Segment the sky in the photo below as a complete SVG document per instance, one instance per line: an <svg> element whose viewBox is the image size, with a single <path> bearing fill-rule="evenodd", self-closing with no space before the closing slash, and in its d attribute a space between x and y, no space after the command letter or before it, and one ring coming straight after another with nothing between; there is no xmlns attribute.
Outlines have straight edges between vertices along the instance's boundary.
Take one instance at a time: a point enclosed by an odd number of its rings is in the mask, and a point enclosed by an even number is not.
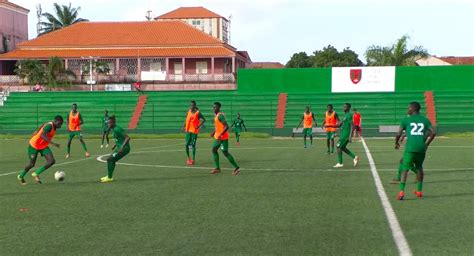
<svg viewBox="0 0 474 256"><path fill-rule="evenodd" d="M180 7L202 6L225 17L231 16L231 44L239 50L247 50L253 62L268 61L286 63L294 53L305 51L309 55L331 44L340 51L347 47L356 52L361 60L365 62L364 52L370 45L390 46L403 35L409 35L409 47L420 45L426 48L430 54L438 56L474 56L474 0L323 0L200 0L66 0L9 0L30 10L29 17L29 38L36 38L36 4L41 3L43 12L53 12L53 3L66 4L71 3L73 7L81 7L79 17L95 21L144 21L147 9L153 11L153 15L157 16Z"/></svg>

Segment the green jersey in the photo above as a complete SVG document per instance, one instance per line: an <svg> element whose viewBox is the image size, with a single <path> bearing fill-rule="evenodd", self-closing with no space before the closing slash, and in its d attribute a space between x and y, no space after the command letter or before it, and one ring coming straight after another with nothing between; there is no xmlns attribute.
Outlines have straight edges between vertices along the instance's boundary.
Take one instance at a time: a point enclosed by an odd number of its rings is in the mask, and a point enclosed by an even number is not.
<svg viewBox="0 0 474 256"><path fill-rule="evenodd" d="M342 122L342 126L340 128L340 135L339 135L341 140L347 140L350 138L352 126L353 118L352 113L348 112L346 113L344 113L341 122Z"/></svg>
<svg viewBox="0 0 474 256"><path fill-rule="evenodd" d="M235 129L241 130L243 126L244 122L243 119L235 119L233 122L234 127L235 125Z"/></svg>
<svg viewBox="0 0 474 256"><path fill-rule="evenodd" d="M418 114L414 114L402 120L400 127L406 131L407 140L405 148L405 152L426 153L426 146L425 142L428 134L428 131L432 126L431 122L425 117Z"/></svg>
<svg viewBox="0 0 474 256"><path fill-rule="evenodd" d="M113 136L116 146L116 150L119 150L120 148L123 144L125 140L125 132L120 126L116 125L115 126L113 129L111 129L113 132ZM126 147L130 146L128 145L124 146Z"/></svg>
<svg viewBox="0 0 474 256"><path fill-rule="evenodd" d="M109 116L104 116L102 119L102 127L104 130L105 132L108 128L108 124Z"/></svg>

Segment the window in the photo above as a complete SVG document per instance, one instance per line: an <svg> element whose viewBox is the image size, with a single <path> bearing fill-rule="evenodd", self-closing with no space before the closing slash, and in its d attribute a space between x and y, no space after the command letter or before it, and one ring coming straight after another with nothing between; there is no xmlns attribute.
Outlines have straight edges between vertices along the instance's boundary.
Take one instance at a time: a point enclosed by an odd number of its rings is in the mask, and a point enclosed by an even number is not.
<svg viewBox="0 0 474 256"><path fill-rule="evenodd" d="M201 24L201 20L192 20L192 25L195 26L200 26Z"/></svg>
<svg viewBox="0 0 474 256"><path fill-rule="evenodd" d="M207 66L207 62L206 61L202 61L200 62L196 62L196 74L207 74L208 72Z"/></svg>
<svg viewBox="0 0 474 256"><path fill-rule="evenodd" d="M161 71L161 62L152 62L154 63L150 63L150 71Z"/></svg>

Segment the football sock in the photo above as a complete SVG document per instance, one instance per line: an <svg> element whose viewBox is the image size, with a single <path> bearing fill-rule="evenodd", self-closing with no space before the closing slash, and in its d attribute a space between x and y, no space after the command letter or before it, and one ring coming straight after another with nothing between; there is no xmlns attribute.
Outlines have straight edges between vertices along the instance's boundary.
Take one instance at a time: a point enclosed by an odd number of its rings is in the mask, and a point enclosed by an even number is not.
<svg viewBox="0 0 474 256"><path fill-rule="evenodd" d="M350 149L345 149L345 153L348 154L353 160L355 157L355 156L352 151L348 150Z"/></svg>
<svg viewBox="0 0 474 256"><path fill-rule="evenodd" d="M47 169L43 166L41 167L40 167L34 172L38 175L39 175Z"/></svg>
<svg viewBox="0 0 474 256"><path fill-rule="evenodd" d="M397 171L395 178L396 180L400 181L401 179L401 172L403 171L398 170L400 171Z"/></svg>
<svg viewBox="0 0 474 256"><path fill-rule="evenodd" d="M71 147L69 146L67 146L67 154L70 154L70 151Z"/></svg>
<svg viewBox="0 0 474 256"><path fill-rule="evenodd" d="M19 178L24 178L24 177L27 173L29 171L24 170L20 171L19 175L21 177Z"/></svg>
<svg viewBox="0 0 474 256"><path fill-rule="evenodd" d="M108 174L108 178L112 178L116 163L114 160L109 160L111 161L107 161L107 168Z"/></svg>
<svg viewBox="0 0 474 256"><path fill-rule="evenodd" d="M343 160L342 151L340 152L338 152L337 157L339 165L340 164L344 163L343 162Z"/></svg>
<svg viewBox="0 0 474 256"><path fill-rule="evenodd" d="M334 153L335 149L335 147L333 145L332 148L331 152Z"/></svg>
<svg viewBox="0 0 474 256"><path fill-rule="evenodd" d="M423 187L423 182L418 182L417 185L417 191L420 192L422 191Z"/></svg>
<svg viewBox="0 0 474 256"><path fill-rule="evenodd" d="M195 160L196 151L196 147L195 144L192 148L192 159Z"/></svg>
<svg viewBox="0 0 474 256"><path fill-rule="evenodd" d="M404 191L405 189L405 187L406 183L404 182L400 182L400 191Z"/></svg>
<svg viewBox="0 0 474 256"><path fill-rule="evenodd" d="M240 136L236 136L236 141L239 142L240 138Z"/></svg>
<svg viewBox="0 0 474 256"><path fill-rule="evenodd" d="M185 145L186 154L188 159L190 158L189 151L189 146L187 145Z"/></svg>
<svg viewBox="0 0 474 256"><path fill-rule="evenodd" d="M87 152L87 148L85 142L83 142L81 143L84 150L85 151Z"/></svg>
<svg viewBox="0 0 474 256"><path fill-rule="evenodd" d="M232 155L231 155L229 152L227 156L226 156L229 161L234 167L234 168L238 168L239 167Z"/></svg>
<svg viewBox="0 0 474 256"><path fill-rule="evenodd" d="M306 143L306 136L304 139L304 146L308 145Z"/></svg>
<svg viewBox="0 0 474 256"><path fill-rule="evenodd" d="M213 158L215 166L216 169L220 169L219 156L219 154L217 153L213 153Z"/></svg>
<svg viewBox="0 0 474 256"><path fill-rule="evenodd" d="M313 136L310 136L310 142L312 146L313 143Z"/></svg>

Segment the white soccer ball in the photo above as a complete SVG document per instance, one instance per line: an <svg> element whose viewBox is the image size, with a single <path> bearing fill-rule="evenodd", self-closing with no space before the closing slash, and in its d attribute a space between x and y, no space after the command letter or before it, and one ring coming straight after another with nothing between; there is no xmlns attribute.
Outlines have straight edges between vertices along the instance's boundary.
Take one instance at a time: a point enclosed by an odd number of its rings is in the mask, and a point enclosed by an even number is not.
<svg viewBox="0 0 474 256"><path fill-rule="evenodd" d="M62 171L56 171L54 175L55 180L59 181L63 181L65 178L65 173Z"/></svg>

